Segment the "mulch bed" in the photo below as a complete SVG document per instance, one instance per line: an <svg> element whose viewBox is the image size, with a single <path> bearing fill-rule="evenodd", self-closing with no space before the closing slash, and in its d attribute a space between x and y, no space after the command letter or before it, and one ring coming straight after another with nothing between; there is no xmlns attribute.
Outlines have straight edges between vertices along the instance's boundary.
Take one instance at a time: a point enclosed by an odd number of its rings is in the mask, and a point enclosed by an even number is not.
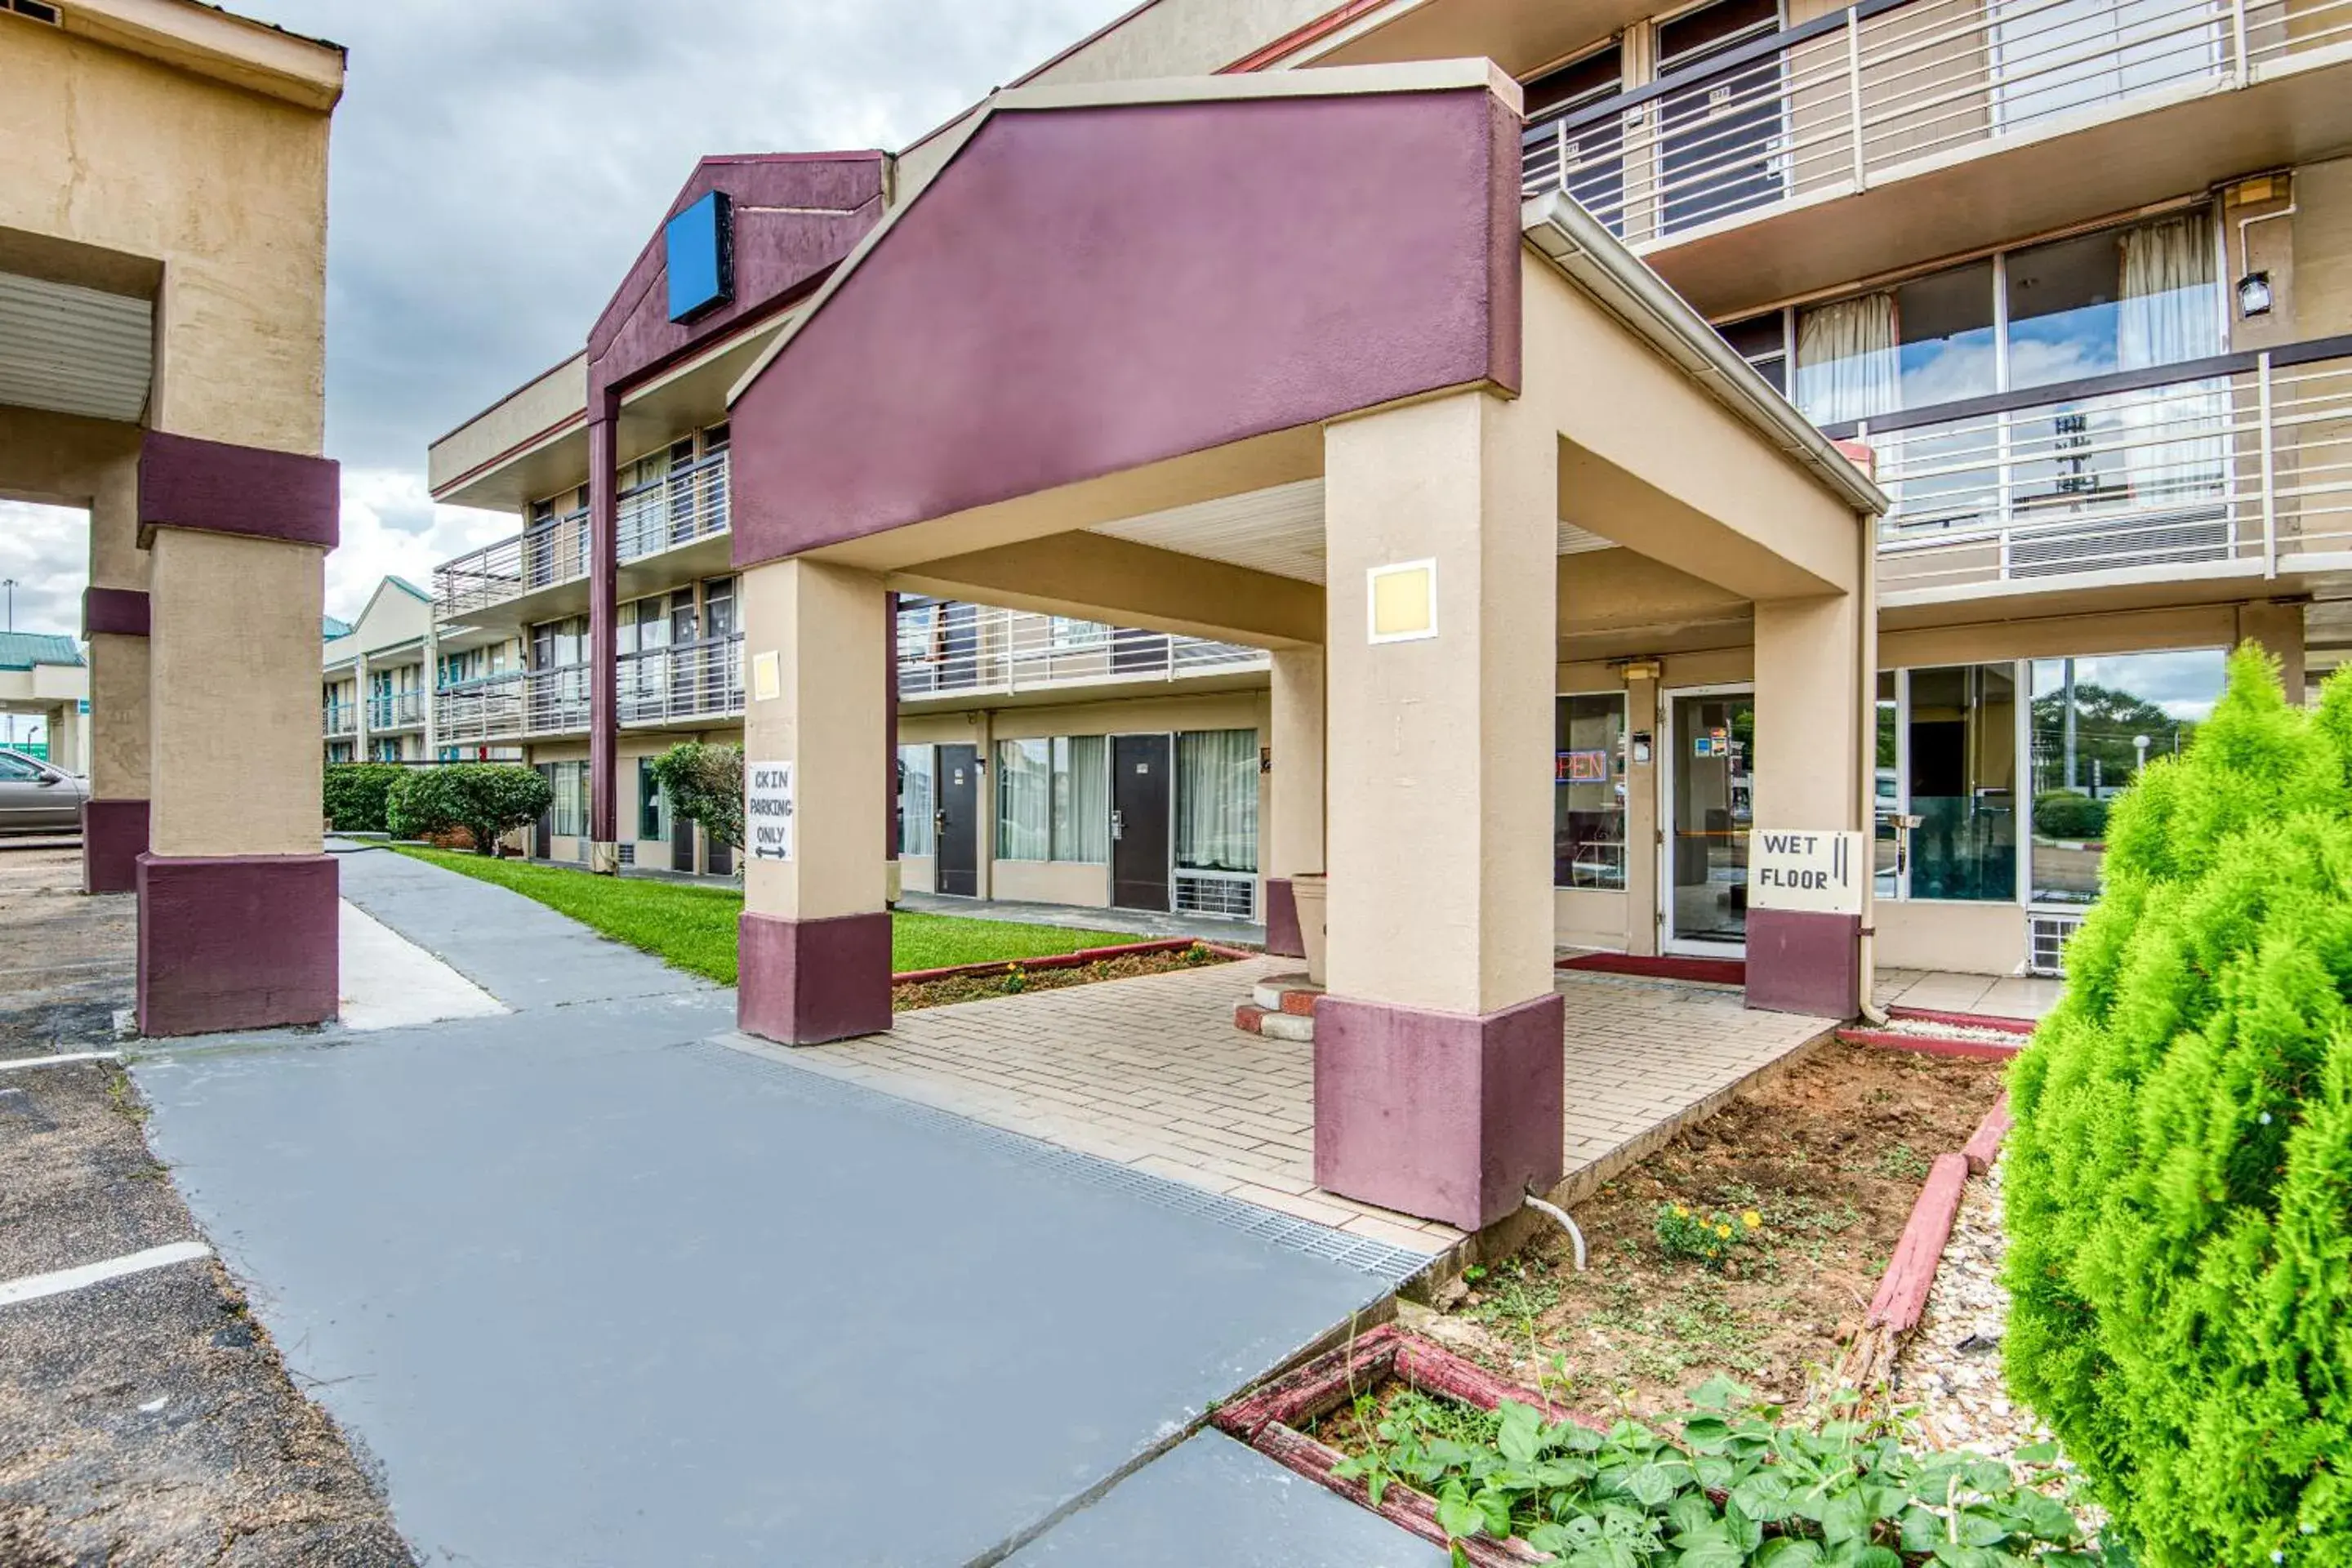
<svg viewBox="0 0 2352 1568"><path fill-rule="evenodd" d="M1421 1331L1593 1419L1678 1407L1682 1393L1719 1373L1773 1400L1797 1405L1818 1389L1862 1324L1937 1155L1962 1148L1999 1095L2003 1064L1830 1043L1784 1075L1754 1089L1601 1188L1573 1211L1589 1244L1589 1272L1576 1274L1567 1236L1549 1228L1520 1252L1444 1293L1440 1315L1414 1321ZM1660 1214L1678 1205L1711 1230L1718 1218L1735 1230L1719 1268L1672 1251L1659 1238Z"/></svg>
<svg viewBox="0 0 2352 1568"><path fill-rule="evenodd" d="M1071 966L1033 968L1015 961L985 972L898 984L893 987L893 1011L904 1011L1196 968L1230 962L1232 955L1196 943L1193 947L1128 955Z"/></svg>

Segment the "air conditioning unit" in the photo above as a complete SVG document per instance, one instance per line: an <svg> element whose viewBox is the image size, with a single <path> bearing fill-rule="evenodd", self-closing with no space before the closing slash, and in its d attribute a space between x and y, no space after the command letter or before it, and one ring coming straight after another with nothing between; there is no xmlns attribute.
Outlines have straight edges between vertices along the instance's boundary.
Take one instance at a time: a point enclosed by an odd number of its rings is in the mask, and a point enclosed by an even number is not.
<svg viewBox="0 0 2352 1568"><path fill-rule="evenodd" d="M2029 973L2041 976L2063 977L2063 954L2066 942L2082 925L2082 916L2074 914L2036 913L2029 914Z"/></svg>
<svg viewBox="0 0 2352 1568"><path fill-rule="evenodd" d="M1255 879L1247 874L1222 873L1177 869L1174 874L1174 906L1177 912L1250 921L1255 917Z"/></svg>

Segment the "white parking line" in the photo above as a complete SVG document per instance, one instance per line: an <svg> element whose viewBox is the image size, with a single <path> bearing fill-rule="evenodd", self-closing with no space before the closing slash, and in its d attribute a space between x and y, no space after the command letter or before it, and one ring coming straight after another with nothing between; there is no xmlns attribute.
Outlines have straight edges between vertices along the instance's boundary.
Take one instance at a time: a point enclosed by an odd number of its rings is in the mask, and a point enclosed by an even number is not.
<svg viewBox="0 0 2352 1568"><path fill-rule="evenodd" d="M90 1061L115 1061L122 1058L120 1051L90 1051L0 1059L0 1071L30 1067L57 1065Z"/></svg>
<svg viewBox="0 0 2352 1568"><path fill-rule="evenodd" d="M202 1242L181 1242L151 1248L93 1264L0 1282L0 1308L88 1287L106 1280L210 1256L211 1248Z"/></svg>

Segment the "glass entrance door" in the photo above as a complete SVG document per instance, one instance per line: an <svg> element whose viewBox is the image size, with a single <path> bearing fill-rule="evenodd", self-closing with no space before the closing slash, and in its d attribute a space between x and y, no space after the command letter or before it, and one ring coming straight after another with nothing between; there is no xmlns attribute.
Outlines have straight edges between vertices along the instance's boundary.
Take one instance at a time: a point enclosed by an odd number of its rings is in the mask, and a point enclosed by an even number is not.
<svg viewBox="0 0 2352 1568"><path fill-rule="evenodd" d="M1755 708L1752 689L1673 692L1668 694L1667 833L1665 845L1664 934L1668 950L1725 955L1745 945L1748 868L1755 752Z"/></svg>

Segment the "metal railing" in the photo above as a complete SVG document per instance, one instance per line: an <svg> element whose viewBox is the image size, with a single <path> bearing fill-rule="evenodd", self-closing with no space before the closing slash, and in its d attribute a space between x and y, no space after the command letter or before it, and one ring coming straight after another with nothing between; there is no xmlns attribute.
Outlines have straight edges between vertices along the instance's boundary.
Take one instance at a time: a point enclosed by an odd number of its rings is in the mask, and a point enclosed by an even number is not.
<svg viewBox="0 0 2352 1568"><path fill-rule="evenodd" d="M1969 145L2105 121L2141 110L2155 100L2254 81L2286 58L2352 41L2352 0L1861 0L1861 4L1720 51L1643 87L1535 121L1523 132L1523 189L1528 196L1563 189L1630 244L1643 244L1754 214L1794 199L1855 192L1908 164Z"/></svg>
<svg viewBox="0 0 2352 1568"><path fill-rule="evenodd" d="M2352 337L2228 356L2167 368L2074 383L2039 402L2029 393L1978 401L1996 405L1937 419L1935 409L1857 424L1853 435L1873 448L1878 480L1895 504L1880 523L1880 590L1888 593L2139 567L2209 566L2267 577L2305 557L2352 551Z"/></svg>
<svg viewBox="0 0 2352 1568"><path fill-rule="evenodd" d="M584 578L588 573L588 514L584 509L535 522L525 530L445 563L434 571L436 614L445 618L480 609L540 589Z"/></svg>
<svg viewBox="0 0 2352 1568"><path fill-rule="evenodd" d="M436 692L434 738L436 744L484 743L520 738L524 732L524 675L520 672L507 672L445 686Z"/></svg>
<svg viewBox="0 0 2352 1568"><path fill-rule="evenodd" d="M541 735L586 730L591 719L591 666L585 662L523 672L523 727L526 734Z"/></svg>
<svg viewBox="0 0 2352 1568"><path fill-rule="evenodd" d="M621 723L647 722L740 715L744 707L742 636L739 634L622 654L617 659L616 704Z"/></svg>
<svg viewBox="0 0 2352 1568"><path fill-rule="evenodd" d="M622 491L617 500L616 559L626 563L729 531L729 453L722 448L657 479Z"/></svg>
<svg viewBox="0 0 2352 1568"><path fill-rule="evenodd" d="M324 702L322 706L322 735L329 737L341 737L356 735L358 706L355 702Z"/></svg>
<svg viewBox="0 0 2352 1568"><path fill-rule="evenodd" d="M1199 638L949 601L900 610L898 620L899 691L904 698L1176 679L1199 674L1267 667L1266 651Z"/></svg>
<svg viewBox="0 0 2352 1568"><path fill-rule="evenodd" d="M389 696L372 696L367 700L367 723L371 731L422 725L425 720L425 694L419 690L394 693Z"/></svg>

